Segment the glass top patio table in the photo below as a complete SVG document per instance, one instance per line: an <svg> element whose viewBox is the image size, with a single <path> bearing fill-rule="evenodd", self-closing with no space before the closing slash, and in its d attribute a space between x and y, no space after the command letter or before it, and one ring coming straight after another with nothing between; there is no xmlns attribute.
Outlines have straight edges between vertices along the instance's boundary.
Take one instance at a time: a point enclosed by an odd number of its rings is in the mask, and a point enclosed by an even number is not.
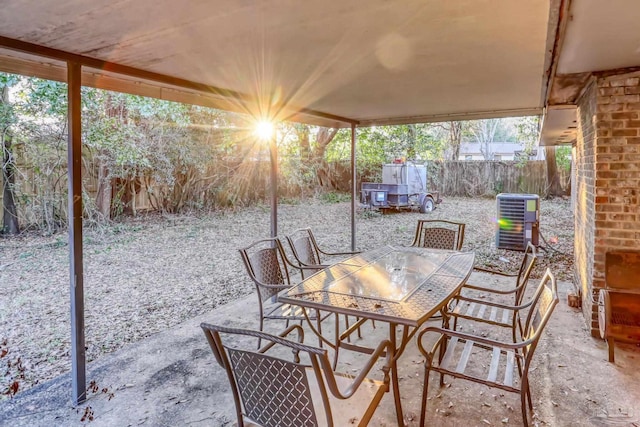
<svg viewBox="0 0 640 427"><path fill-rule="evenodd" d="M416 327L420 325L440 309L459 289L472 271L475 256L473 252L461 252L424 248L387 246L362 253L324 269L289 289L279 300L292 304L347 314Z"/></svg>

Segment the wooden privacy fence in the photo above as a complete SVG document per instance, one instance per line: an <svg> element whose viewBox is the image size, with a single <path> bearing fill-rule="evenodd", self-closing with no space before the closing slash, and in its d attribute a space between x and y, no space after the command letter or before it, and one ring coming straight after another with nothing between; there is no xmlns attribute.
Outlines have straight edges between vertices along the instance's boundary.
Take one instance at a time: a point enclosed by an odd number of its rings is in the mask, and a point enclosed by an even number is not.
<svg viewBox="0 0 640 427"><path fill-rule="evenodd" d="M545 196L547 189L546 161L529 161L523 164L515 161L430 161L426 163L428 176L428 189L432 191L438 190L442 195L465 197L492 197L499 193L525 193ZM357 188L359 189L362 182L380 182L382 165L370 168L358 171ZM344 185L337 189L343 191L349 191L350 173L347 163L333 165L336 175ZM568 191L570 187L570 172L558 169L558 173L563 190Z"/></svg>
<svg viewBox="0 0 640 427"><path fill-rule="evenodd" d="M184 185L177 181L172 188L144 177L139 177L134 180L114 180L112 188L114 198L126 203L124 213L134 213L138 210L179 210L182 206L207 208L228 204L244 204L265 199L269 193L269 163L260 161L244 162L237 160L210 167L207 171L198 173L194 179L185 181ZM502 192L525 193L545 195L547 186L545 161L530 161L524 164L511 161L435 161L427 163L429 190L438 190L444 196L479 197L493 196ZM50 176L37 178L35 173L29 168L23 168L17 183L20 189L19 216L22 225L42 222L41 216L47 221L66 221L66 171L63 166L59 166L60 170ZM347 193L350 189L350 162L332 162L324 166L314 185ZM90 159L85 163L84 180L85 202L91 203L95 199L98 185L94 162ZM280 197L296 198L309 191L306 186L314 186L312 182L304 184L293 182L281 176L278 191ZM359 190L362 181L379 181L381 166L359 170L357 184ZM566 190L570 180L570 172L559 170L561 183ZM129 194L115 196L126 189ZM176 200L180 201L179 206L171 206ZM0 222L2 219L2 209L0 209Z"/></svg>
<svg viewBox="0 0 640 427"><path fill-rule="evenodd" d="M470 197L493 196L499 193L522 193L537 194L543 197L546 193L547 187L546 165L545 161L530 161L523 164L515 161L437 161L428 163L428 177L430 188L437 190L444 195ZM568 171L558 170L563 189L567 189L570 184L570 175Z"/></svg>

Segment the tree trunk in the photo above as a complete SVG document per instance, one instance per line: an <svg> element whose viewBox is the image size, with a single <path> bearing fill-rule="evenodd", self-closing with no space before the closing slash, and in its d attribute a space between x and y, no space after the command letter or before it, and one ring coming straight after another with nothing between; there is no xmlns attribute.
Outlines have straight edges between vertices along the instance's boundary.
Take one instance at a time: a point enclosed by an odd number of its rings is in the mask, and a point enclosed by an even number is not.
<svg viewBox="0 0 640 427"><path fill-rule="evenodd" d="M314 163L318 164L316 175L320 186L327 189L334 190L336 189L337 185L331 178L327 163L325 157L326 148L334 138L338 130L337 128L323 128L325 127L319 129L316 138L316 144L314 148L313 157Z"/></svg>
<svg viewBox="0 0 640 427"><path fill-rule="evenodd" d="M103 218L107 220L111 218L112 186L107 167L104 161L101 160L102 156L100 153L97 157L99 163L98 170L98 188L96 196L96 208Z"/></svg>
<svg viewBox="0 0 640 427"><path fill-rule="evenodd" d="M307 164L311 156L310 131L309 126L305 125L296 125L296 131L299 143L300 152L300 156L302 160L303 164Z"/></svg>
<svg viewBox="0 0 640 427"><path fill-rule="evenodd" d="M2 144L2 174L3 196L3 223L2 234L18 235L20 232L14 193L15 185L15 163L12 148L12 136L9 131L8 123L2 126L1 142ZM2 90L1 102L4 104L9 104L9 88L5 85Z"/></svg>
<svg viewBox="0 0 640 427"><path fill-rule="evenodd" d="M493 160L494 156L491 144L493 143L500 120L498 119L488 119L484 120L479 120L474 122L469 128L470 131L477 143L479 143L481 153L482 153L485 160Z"/></svg>
<svg viewBox="0 0 640 427"><path fill-rule="evenodd" d="M551 197L562 196L563 194L557 169L556 156L556 146L545 146L545 155L547 170L547 192L546 196Z"/></svg>
<svg viewBox="0 0 640 427"><path fill-rule="evenodd" d="M325 128L323 127L319 129L316 138L316 145L314 151L314 158L317 160L323 160L326 150L327 146L332 142L338 130L337 128Z"/></svg>
<svg viewBox="0 0 640 427"><path fill-rule="evenodd" d="M459 160L462 135L463 122L457 121L449 122L449 141L451 149L451 159L449 160L455 161Z"/></svg>
<svg viewBox="0 0 640 427"><path fill-rule="evenodd" d="M416 160L416 140L417 132L415 124L409 124L407 128L408 134L407 157L407 159Z"/></svg>

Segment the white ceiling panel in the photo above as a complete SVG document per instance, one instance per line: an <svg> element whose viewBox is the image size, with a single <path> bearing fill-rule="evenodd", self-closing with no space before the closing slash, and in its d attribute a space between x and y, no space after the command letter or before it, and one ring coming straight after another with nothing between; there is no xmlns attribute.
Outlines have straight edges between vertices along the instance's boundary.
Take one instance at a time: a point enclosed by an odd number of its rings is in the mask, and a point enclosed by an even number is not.
<svg viewBox="0 0 640 427"><path fill-rule="evenodd" d="M572 0L569 20L558 63L557 74L568 74L608 70L640 66L640 0Z"/></svg>

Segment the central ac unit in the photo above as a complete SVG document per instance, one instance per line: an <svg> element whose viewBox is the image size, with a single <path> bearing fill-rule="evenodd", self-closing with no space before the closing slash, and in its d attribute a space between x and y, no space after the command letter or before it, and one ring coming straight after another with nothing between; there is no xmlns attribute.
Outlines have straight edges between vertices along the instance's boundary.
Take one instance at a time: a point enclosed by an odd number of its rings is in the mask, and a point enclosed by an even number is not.
<svg viewBox="0 0 640 427"><path fill-rule="evenodd" d="M500 249L506 249L524 251L529 241L537 248L539 237L539 196L534 194L521 194L501 193L497 195L497 221L498 225L496 235L496 247Z"/></svg>

